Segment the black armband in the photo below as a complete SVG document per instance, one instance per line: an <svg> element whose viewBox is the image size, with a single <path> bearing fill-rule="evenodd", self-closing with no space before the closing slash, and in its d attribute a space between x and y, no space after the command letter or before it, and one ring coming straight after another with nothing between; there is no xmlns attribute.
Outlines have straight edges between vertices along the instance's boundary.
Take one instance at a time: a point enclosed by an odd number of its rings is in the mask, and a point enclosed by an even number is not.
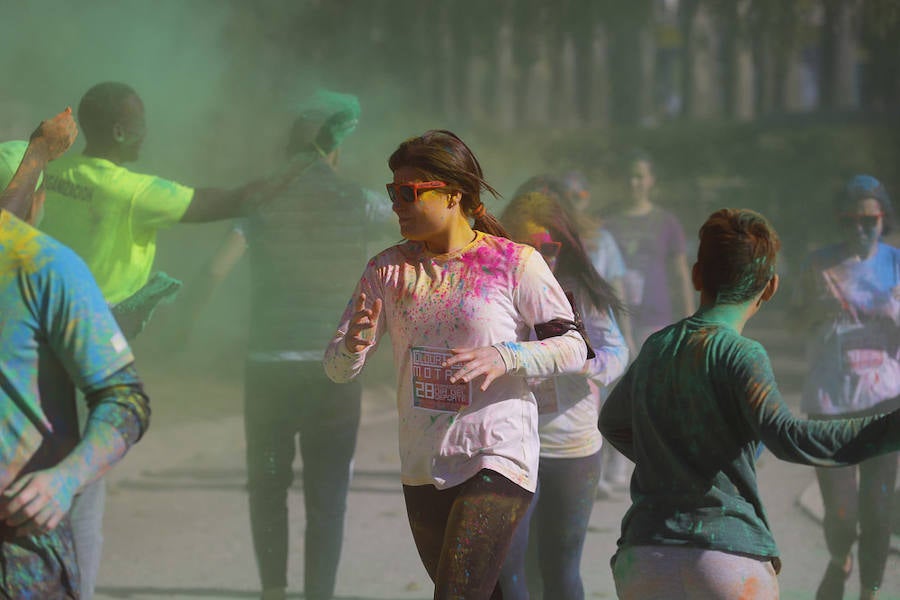
<svg viewBox="0 0 900 600"><path fill-rule="evenodd" d="M138 376L133 363L130 363L89 390L85 390L85 397L89 410L89 420L100 420L116 428L129 447L141 438L149 425L151 411L149 400L143 389L143 385Z"/></svg>
<svg viewBox="0 0 900 600"><path fill-rule="evenodd" d="M541 340L551 337L555 337L563 335L569 331L577 331L581 336L586 345L588 360L595 358L596 354L591 344L579 310L574 299L574 295L570 292L566 290L565 294L571 306L574 317L574 321L559 318L555 318L545 323L535 324L534 328L537 338Z"/></svg>

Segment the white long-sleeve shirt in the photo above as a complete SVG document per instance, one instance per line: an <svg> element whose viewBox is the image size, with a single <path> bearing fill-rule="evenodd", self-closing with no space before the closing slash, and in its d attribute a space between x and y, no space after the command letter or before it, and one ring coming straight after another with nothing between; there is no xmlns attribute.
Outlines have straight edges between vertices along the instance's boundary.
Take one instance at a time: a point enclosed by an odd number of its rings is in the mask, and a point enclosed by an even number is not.
<svg viewBox="0 0 900 600"><path fill-rule="evenodd" d="M324 364L327 375L336 382L348 381L361 372L368 354L386 331L390 334L398 379L399 442L402 482L407 485L435 485L439 490L463 483L482 469L492 469L529 491L535 491L539 450L537 406L524 376L548 376L580 370L586 361L586 346L577 331L539 341L527 341L534 325L557 319L574 319L566 297L541 256L533 248L479 232L472 242L455 253L436 255L427 251L421 243L408 242L389 248L370 261L344 313L336 335L326 351ZM456 409L436 410L422 400L422 389L429 381L444 380L445 372L427 380L423 372L433 366L419 352L413 365L413 348L444 349L495 346L507 366L507 374L496 379L484 393L479 389L481 378L475 380L461 398L453 395ZM380 298L384 305L374 335L375 344L358 354L348 352L343 340L360 293L365 293L368 305ZM435 385L447 392L451 386Z"/></svg>
<svg viewBox="0 0 900 600"><path fill-rule="evenodd" d="M623 374L628 363L629 353L627 345L611 311L601 311L581 299L579 304L587 332L596 356L585 363L580 373L570 373L542 380L533 386L539 407L539 432L541 447L540 456L546 458L576 458L589 456L599 451L602 445L602 437L598 428L599 400L596 387L590 385L589 380L602 386L608 385Z"/></svg>

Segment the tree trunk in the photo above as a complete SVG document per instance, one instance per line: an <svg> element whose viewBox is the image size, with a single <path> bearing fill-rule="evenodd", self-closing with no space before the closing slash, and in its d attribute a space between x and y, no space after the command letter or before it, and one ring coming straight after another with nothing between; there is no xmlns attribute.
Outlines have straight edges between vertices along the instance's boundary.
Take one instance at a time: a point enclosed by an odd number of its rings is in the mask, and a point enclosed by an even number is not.
<svg viewBox="0 0 900 600"><path fill-rule="evenodd" d="M500 20L496 38L493 43L487 45L495 57L495 73L487 73L484 86L485 90L484 99L489 106L493 106L496 117L496 121L502 128L510 130L515 128L520 123L516 111L516 100L515 95L517 74L514 53L515 34L513 16L508 5L503 12Z"/></svg>
<svg viewBox="0 0 900 600"><path fill-rule="evenodd" d="M900 28L900 9L894 0L867 0L862 4L863 12L861 41L866 51L866 60L863 73L862 87L865 105L873 111L895 111L900 98Z"/></svg>
<svg viewBox="0 0 900 600"><path fill-rule="evenodd" d="M822 0L822 6L824 15L821 42L821 67L819 75L820 101L820 107L827 110L836 109L837 101L838 38L840 31L839 26L842 0Z"/></svg>
<svg viewBox="0 0 900 600"><path fill-rule="evenodd" d="M772 72L773 81L772 100L772 109L776 112L783 112L788 108L791 88L789 78L792 74L792 63L795 58L797 26L798 22L796 8L792 2L781 2L775 5L774 40Z"/></svg>
<svg viewBox="0 0 900 600"><path fill-rule="evenodd" d="M736 80L735 84L736 88L735 98L734 115L738 120L749 120L755 117L755 92L756 86L754 60L752 48L746 41L742 40L737 53Z"/></svg>
<svg viewBox="0 0 900 600"><path fill-rule="evenodd" d="M737 2L724 2L719 13L720 29L722 33L721 58L722 114L727 119L734 119L738 111L738 83L740 74L739 57L740 34L738 4Z"/></svg>
<svg viewBox="0 0 900 600"><path fill-rule="evenodd" d="M596 19L593 4L587 4L582 13L571 18L572 30L574 103L576 122L586 124L591 121L592 113L594 82L595 73L594 58L595 29Z"/></svg>
<svg viewBox="0 0 900 600"><path fill-rule="evenodd" d="M594 23L594 29L592 47L592 67L590 115L590 121L595 124L608 124L610 115L610 79L608 53L608 38L605 28L599 23Z"/></svg>
<svg viewBox="0 0 900 600"><path fill-rule="evenodd" d="M655 121L657 114L657 110L655 98L656 52L657 48L655 34L652 24L644 23L640 30L640 79L638 104L639 110L638 121L643 122L649 119Z"/></svg>
<svg viewBox="0 0 900 600"><path fill-rule="evenodd" d="M694 95L694 73L695 69L694 58L691 48L694 30L694 17L699 6L698 0L684 0L679 7L679 22L682 40L681 99L681 116L685 119L693 114L695 100Z"/></svg>
<svg viewBox="0 0 900 600"><path fill-rule="evenodd" d="M858 29L855 24L859 13L857 3L840 2L839 5L841 10L836 23L837 27L835 60L834 75L834 95L833 100L834 108L843 109L856 107L859 103L858 58Z"/></svg>
<svg viewBox="0 0 900 600"><path fill-rule="evenodd" d="M693 22L691 28L692 36L687 42L686 48L690 59L692 78L690 82L691 90L691 106L688 116L695 118L706 118L715 116L719 113L721 100L718 68L717 61L717 34L715 23L706 9L701 6L694 11Z"/></svg>

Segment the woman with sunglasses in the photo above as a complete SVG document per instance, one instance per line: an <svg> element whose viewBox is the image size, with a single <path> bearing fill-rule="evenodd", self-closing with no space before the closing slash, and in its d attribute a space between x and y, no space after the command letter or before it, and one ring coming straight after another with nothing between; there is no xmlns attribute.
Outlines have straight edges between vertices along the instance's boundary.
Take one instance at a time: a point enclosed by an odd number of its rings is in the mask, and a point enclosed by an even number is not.
<svg viewBox="0 0 900 600"><path fill-rule="evenodd" d="M585 598L580 574L581 556L601 470L601 436L597 426L599 411L599 386L606 386L623 373L628 361L628 348L614 316L623 308L612 287L599 275L581 241L572 215L552 195L533 192L515 197L504 211L502 221L515 240L530 244L541 251L565 291L571 292L581 313L596 356L586 361L579 373L561 375L533 382L532 388L538 401L540 446L538 487L528 516L520 524L501 576L505 598L527 598L525 564L524 558L530 537L535 539L538 569L528 569L528 587L542 590L545 599L578 600Z"/></svg>
<svg viewBox="0 0 900 600"><path fill-rule="evenodd" d="M874 177L859 174L851 179L837 197L836 207L843 240L813 252L808 258L793 304L795 321L808 332L809 371L802 398L802 409L814 419L833 419L887 412L900 405L900 328L900 251L880 241L892 226L892 206L884 186ZM897 473L897 454L891 454L869 459L857 465L833 469L815 469L825 507L824 528L830 559L816 596L818 600L843 598L845 580L851 575L853 563L851 548L857 540L862 598L875 598L883 576L890 544L891 507Z"/></svg>
<svg viewBox="0 0 900 600"><path fill-rule="evenodd" d="M585 341L575 328L573 311L542 257L530 247L511 242L495 218L487 213L480 196L483 189L496 194L485 181L479 163L466 144L450 131L434 130L403 142L387 161L394 177L387 187L405 242L383 251L369 262L323 361L327 373L336 383L352 380L362 369L368 356L386 332L390 334L397 373L401 476L410 525L420 557L435 585L434 598L486 599L499 596L497 577L516 527L528 508L536 486L538 460L537 405L524 377L544 376L581 369L588 354ZM550 334L540 341L528 341L532 328Z"/></svg>

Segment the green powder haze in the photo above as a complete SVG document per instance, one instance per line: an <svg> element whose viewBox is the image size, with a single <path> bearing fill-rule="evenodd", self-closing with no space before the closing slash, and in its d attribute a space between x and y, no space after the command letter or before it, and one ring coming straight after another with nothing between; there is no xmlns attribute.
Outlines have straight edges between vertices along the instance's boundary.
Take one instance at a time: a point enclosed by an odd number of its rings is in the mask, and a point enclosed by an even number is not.
<svg viewBox="0 0 900 600"><path fill-rule="evenodd" d="M636 146L650 152L660 173L656 201L682 219L693 261L697 228L712 210L734 204L756 209L768 216L785 240L784 267L794 267L809 248L832 240L829 192L849 172L872 172L896 194L899 149L896 121L877 122L863 105L849 118L787 111L777 123L764 112L747 120L722 118L721 109L693 118L667 121L647 105L647 89L627 102L649 119L646 124L621 126L613 106L617 89L638 84L629 51L617 58L602 46L630 23L666 24L655 16L598 11L619 4L573 0L559 4L535 2L493 3L473 0L205 0L0 0L0 64L6 77L0 87L0 141L25 137L39 120L77 102L90 85L114 79L132 85L145 101L148 136L139 160L128 167L195 186L235 186L267 172L282 155L294 109L319 86L359 96L362 112L359 128L341 148L341 170L348 177L381 194L390 176L385 160L401 140L429 128L448 128L460 134L480 158L488 181L507 195L530 176L551 170L581 169L590 180L595 211L604 216L627 197L625 174L618 163ZM156 266L187 282L214 251L230 225L178 226L161 234ZM245 310L246 260L227 282L200 325L205 346L240 348ZM592 77L575 69L573 52L590 40ZM807 18L802 39L819 39L821 24ZM584 107L575 101L578 81L591 80ZM715 39L717 24L697 34L697 43ZM660 87L661 61L657 59L657 75L644 88ZM707 94L698 105L714 105L719 93ZM504 204L488 199L488 209L497 214ZM619 8L651 5L637 0ZM711 68L703 70L711 79L720 76ZM598 36L597 23L607 30Z"/></svg>

